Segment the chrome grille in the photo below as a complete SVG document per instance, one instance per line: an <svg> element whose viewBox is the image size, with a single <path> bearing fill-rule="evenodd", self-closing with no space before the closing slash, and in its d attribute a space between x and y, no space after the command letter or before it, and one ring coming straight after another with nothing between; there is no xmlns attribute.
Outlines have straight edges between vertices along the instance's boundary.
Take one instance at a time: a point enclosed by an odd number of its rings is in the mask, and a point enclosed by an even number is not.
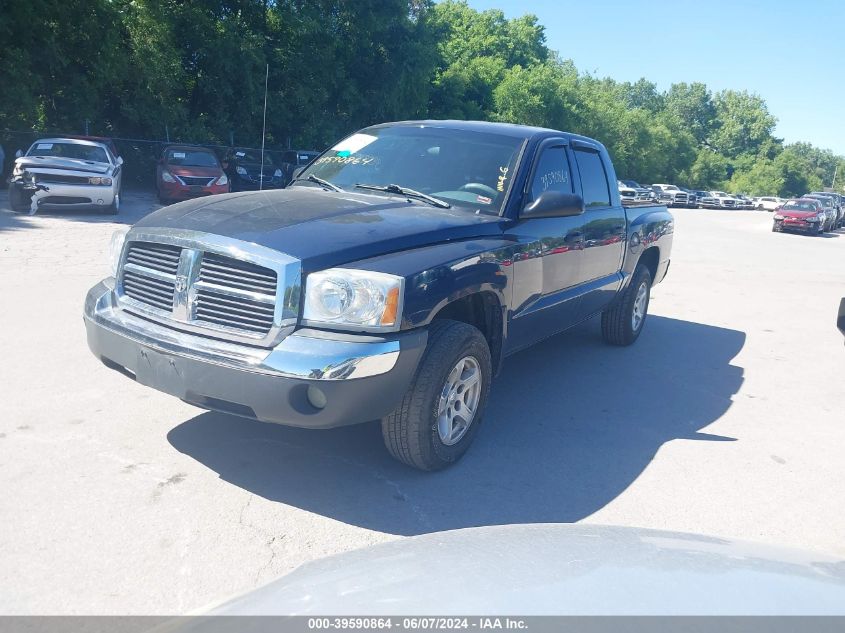
<svg viewBox="0 0 845 633"><path fill-rule="evenodd" d="M136 301L164 311L172 311L174 300L176 274L182 249L177 246L142 242L133 242L128 246L121 279L124 294ZM169 280L167 275L174 275Z"/></svg>
<svg viewBox="0 0 845 633"><path fill-rule="evenodd" d="M210 253L205 253L201 261L199 280L221 286L240 289L272 296L276 295L276 272L258 265Z"/></svg>
<svg viewBox="0 0 845 633"><path fill-rule="evenodd" d="M175 287L174 283L156 279L125 269L122 281L125 294L135 300L162 310L171 311L173 308L173 304Z"/></svg>
<svg viewBox="0 0 845 633"><path fill-rule="evenodd" d="M273 270L254 264L212 253L203 253L198 280L196 287L196 320L263 334L268 332L273 324L277 283L277 275Z"/></svg>
<svg viewBox="0 0 845 633"><path fill-rule="evenodd" d="M134 242L129 245L125 262L175 275L176 274L182 249L173 245L142 242Z"/></svg>
<svg viewBox="0 0 845 633"><path fill-rule="evenodd" d="M269 346L275 344L295 326L299 310L301 268L299 260L262 246L209 234L173 229L132 230L127 237L116 290L123 309L182 330L256 345Z"/></svg>

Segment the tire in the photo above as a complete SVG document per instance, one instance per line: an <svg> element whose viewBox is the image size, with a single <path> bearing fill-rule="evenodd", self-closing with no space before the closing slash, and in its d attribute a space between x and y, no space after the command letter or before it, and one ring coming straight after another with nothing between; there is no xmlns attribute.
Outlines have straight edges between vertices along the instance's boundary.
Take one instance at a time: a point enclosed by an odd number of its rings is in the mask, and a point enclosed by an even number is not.
<svg viewBox="0 0 845 633"><path fill-rule="evenodd" d="M20 213L29 211L31 207L31 198L27 196L23 193L18 185L14 183L10 185L8 194L10 207L14 212Z"/></svg>
<svg viewBox="0 0 845 633"><path fill-rule="evenodd" d="M651 272L644 265L638 264L630 283L622 295L612 307L602 312L601 321L603 339L610 344L624 346L633 344L640 335L646 320L652 282ZM635 307L639 316L635 320Z"/></svg>
<svg viewBox="0 0 845 633"><path fill-rule="evenodd" d="M427 346L414 379L397 408L381 421L383 439L390 454L399 461L419 470L430 471L441 469L458 461L470 446L479 427L489 393L492 371L490 352L486 340L478 329L465 323L448 320L432 322L429 333ZM444 403L449 403L446 411L457 411L466 406L466 399L475 403L474 413L460 434L460 424L449 426L438 423L438 415ZM480 374L478 381L468 388L454 392L455 399L442 397L450 386L460 390L462 383L454 384L455 372L463 361L465 375L474 370ZM453 443L447 435L444 442L443 431L453 430ZM442 419L449 419L445 411Z"/></svg>
<svg viewBox="0 0 845 633"><path fill-rule="evenodd" d="M105 214L110 215L116 215L119 213L120 205L120 193L116 193L113 201L107 208L106 206Z"/></svg>

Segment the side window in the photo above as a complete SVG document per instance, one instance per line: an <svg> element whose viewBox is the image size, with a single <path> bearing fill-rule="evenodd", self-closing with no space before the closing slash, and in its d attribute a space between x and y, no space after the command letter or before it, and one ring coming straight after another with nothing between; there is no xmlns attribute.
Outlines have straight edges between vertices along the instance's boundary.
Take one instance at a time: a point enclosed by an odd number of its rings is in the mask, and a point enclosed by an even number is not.
<svg viewBox="0 0 845 633"><path fill-rule="evenodd" d="M531 199L536 200L544 191L555 191L569 194L573 193L568 160L564 146L544 148L540 157L535 170L531 186Z"/></svg>
<svg viewBox="0 0 845 633"><path fill-rule="evenodd" d="M578 149L574 152L580 173L585 207L602 207L610 205L610 196L606 174L601 158L597 152Z"/></svg>

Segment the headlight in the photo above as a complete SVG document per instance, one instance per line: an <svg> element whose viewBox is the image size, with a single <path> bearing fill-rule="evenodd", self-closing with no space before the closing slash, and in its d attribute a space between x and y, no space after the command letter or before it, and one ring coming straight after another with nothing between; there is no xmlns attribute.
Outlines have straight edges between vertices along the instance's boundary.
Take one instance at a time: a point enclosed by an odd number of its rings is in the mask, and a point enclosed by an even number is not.
<svg viewBox="0 0 845 633"><path fill-rule="evenodd" d="M245 168L241 166L237 166L236 168L236 172L240 175L242 175L246 176L248 172Z"/></svg>
<svg viewBox="0 0 845 633"><path fill-rule="evenodd" d="M164 170L163 172L162 170L162 180L165 182L171 183L175 183L176 181L172 174L171 175L169 171Z"/></svg>
<svg viewBox="0 0 845 633"><path fill-rule="evenodd" d="M116 278L117 276L121 257L128 229L129 228L123 228L115 231L112 235L109 248L109 259L111 275Z"/></svg>
<svg viewBox="0 0 845 633"><path fill-rule="evenodd" d="M217 179L216 184L219 185L224 185L228 184L228 179L225 173L219 178Z"/></svg>
<svg viewBox="0 0 845 633"><path fill-rule="evenodd" d="M397 331L401 322L401 314L404 278L386 273L347 269L330 269L309 274L306 281L305 302L302 323L309 325L333 326L343 329L378 331Z"/></svg>
<svg viewBox="0 0 845 633"><path fill-rule="evenodd" d="M112 179L108 177L89 177L89 183L93 185L101 185L110 186L112 183Z"/></svg>
<svg viewBox="0 0 845 633"><path fill-rule="evenodd" d="M276 169L273 175L276 178L281 178L283 175L282 170L280 169Z"/></svg>
<svg viewBox="0 0 845 633"><path fill-rule="evenodd" d="M779 214L775 214L773 217L774 220L783 220L784 218L785 217Z"/></svg>

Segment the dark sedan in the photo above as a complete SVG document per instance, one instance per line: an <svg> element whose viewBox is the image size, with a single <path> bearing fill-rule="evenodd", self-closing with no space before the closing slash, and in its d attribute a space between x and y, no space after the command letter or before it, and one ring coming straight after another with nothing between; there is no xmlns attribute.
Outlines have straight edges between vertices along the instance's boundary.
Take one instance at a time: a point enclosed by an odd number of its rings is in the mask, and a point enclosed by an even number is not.
<svg viewBox="0 0 845 633"><path fill-rule="evenodd" d="M269 152L265 151L262 166L261 150L256 150L245 148L234 148L227 153L224 162L224 167L231 183L231 191L245 191L283 188L287 182L282 167L276 164Z"/></svg>

